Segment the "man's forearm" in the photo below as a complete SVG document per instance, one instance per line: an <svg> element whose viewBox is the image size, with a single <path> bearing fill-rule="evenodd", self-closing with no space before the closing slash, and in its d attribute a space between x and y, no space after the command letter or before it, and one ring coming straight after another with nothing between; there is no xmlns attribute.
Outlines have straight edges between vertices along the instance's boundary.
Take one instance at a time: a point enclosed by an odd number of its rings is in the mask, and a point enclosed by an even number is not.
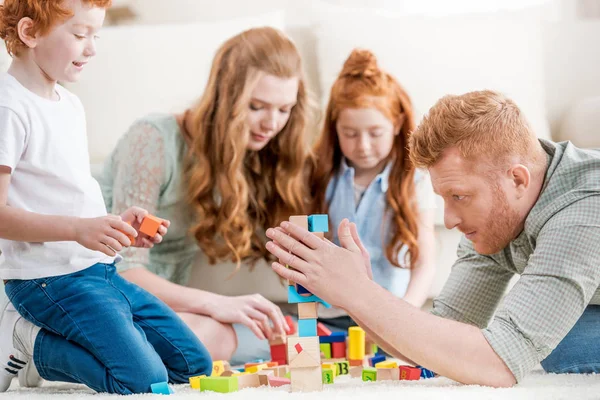
<svg viewBox="0 0 600 400"><path fill-rule="evenodd" d="M420 310L393 295L370 280L362 289L360 295L348 296L347 304L341 305L348 310L352 310L352 315L365 327L376 335L396 353L440 374L462 383L504 387L513 385L515 380L511 372L493 350L481 332L477 327L438 317Z"/></svg>

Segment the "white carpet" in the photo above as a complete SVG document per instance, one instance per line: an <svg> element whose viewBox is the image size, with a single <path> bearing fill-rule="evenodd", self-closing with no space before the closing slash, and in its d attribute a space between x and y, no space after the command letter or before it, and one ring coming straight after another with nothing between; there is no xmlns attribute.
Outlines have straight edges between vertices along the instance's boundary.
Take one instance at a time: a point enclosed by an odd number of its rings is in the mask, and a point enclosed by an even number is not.
<svg viewBox="0 0 600 400"><path fill-rule="evenodd" d="M495 389L477 386L464 386L445 378L436 378L411 382L403 381L365 382L345 376L336 378L335 384L325 386L324 392L312 393L288 393L290 386L252 388L229 394L193 391L188 385L175 386L176 393L169 398L174 400L181 399L245 399L265 400L273 398L314 399L359 399L376 398L383 400L455 399L465 400L474 399L542 399L546 400L557 399L600 399L600 375L549 375L537 370L516 387L508 389ZM81 385L50 383L46 382L43 387L32 389L19 389L16 379L9 391L0 395L0 399L52 400L61 399L78 399L89 400L116 399L117 395L97 394ZM128 396L122 399L130 400L160 398L159 395L145 394Z"/></svg>

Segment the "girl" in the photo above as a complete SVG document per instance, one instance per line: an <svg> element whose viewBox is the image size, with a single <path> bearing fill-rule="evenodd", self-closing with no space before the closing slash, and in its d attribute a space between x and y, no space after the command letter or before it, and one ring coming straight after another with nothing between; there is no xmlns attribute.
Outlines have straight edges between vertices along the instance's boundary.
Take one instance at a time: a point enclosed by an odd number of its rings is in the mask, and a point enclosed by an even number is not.
<svg viewBox="0 0 600 400"><path fill-rule="evenodd" d="M268 258L263 231L294 214L304 214L308 188L306 166L311 162L305 129L308 123L308 99L299 53L294 45L283 33L269 27L247 30L225 42L216 53L205 91L196 105L181 114L149 115L137 121L123 137L107 162L100 182L109 212L117 213L135 203L146 208L150 213L170 221L169 234L159 247L148 249L127 248L123 251L124 261L118 265L122 276L153 293L179 314L206 345L213 358L241 362L250 361L245 357L235 353L237 347L251 355L253 351L245 341L250 330L261 340L286 330L286 323L279 307L258 294L246 296L223 296L186 286L198 248L211 263L229 261L251 263Z"/></svg>
<svg viewBox="0 0 600 400"><path fill-rule="evenodd" d="M317 167L314 172L312 191L316 204L317 212L329 214L331 226L337 227L344 217L356 223L359 235L370 254L374 281L417 307L423 306L434 275L434 239L433 220L434 196L427 173L415 170L409 161L407 149L408 135L415 126L410 99L399 83L390 75L378 68L376 57L369 51L353 50L332 88L323 128L315 147ZM354 323L342 310L322 310L319 315L328 323L345 329ZM339 244L336 229L333 229L333 241Z"/></svg>

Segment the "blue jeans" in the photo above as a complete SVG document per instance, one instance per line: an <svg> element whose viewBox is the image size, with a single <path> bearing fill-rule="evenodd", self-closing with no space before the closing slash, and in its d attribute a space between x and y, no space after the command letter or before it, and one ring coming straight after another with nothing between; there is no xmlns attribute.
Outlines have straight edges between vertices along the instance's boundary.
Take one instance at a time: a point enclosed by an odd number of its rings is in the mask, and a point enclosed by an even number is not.
<svg viewBox="0 0 600 400"><path fill-rule="evenodd" d="M589 305L571 330L547 358L540 363L546 372L559 373L600 373L600 306L596 305Z"/></svg>
<svg viewBox="0 0 600 400"><path fill-rule="evenodd" d="M97 264L84 270L67 275L30 280L9 280L5 286L6 294L22 316L42 328L35 342L33 358L40 375L46 380L82 383L99 392L123 394L146 393L151 392L150 385L157 382L186 383L191 376L211 374L212 362L207 350L192 331L187 326L167 305L141 288L118 275L114 265Z"/></svg>

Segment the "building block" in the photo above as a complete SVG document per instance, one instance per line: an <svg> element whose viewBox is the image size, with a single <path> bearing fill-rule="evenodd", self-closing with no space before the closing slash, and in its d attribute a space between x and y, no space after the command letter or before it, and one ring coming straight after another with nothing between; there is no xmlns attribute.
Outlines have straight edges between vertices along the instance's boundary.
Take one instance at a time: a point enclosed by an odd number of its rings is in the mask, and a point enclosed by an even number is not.
<svg viewBox="0 0 600 400"><path fill-rule="evenodd" d="M219 360L217 361L213 361L213 367L211 375L211 377L215 377L219 376L226 370L226 366L229 366L229 363L226 361Z"/></svg>
<svg viewBox="0 0 600 400"><path fill-rule="evenodd" d="M306 289L306 288L299 284L296 284L296 287L298 294L303 295L309 294L308 295L312 294L311 292Z"/></svg>
<svg viewBox="0 0 600 400"><path fill-rule="evenodd" d="M354 360L350 359L349 362L350 366L364 366L364 360Z"/></svg>
<svg viewBox="0 0 600 400"><path fill-rule="evenodd" d="M332 331L326 327L323 323L318 323L317 326L317 332L318 336L330 336L332 333Z"/></svg>
<svg viewBox="0 0 600 400"><path fill-rule="evenodd" d="M322 382L325 384L333 384L334 382L334 378L335 378L333 369L331 368L323 368L322 371Z"/></svg>
<svg viewBox="0 0 600 400"><path fill-rule="evenodd" d="M369 367L365 367L362 371L362 380L365 381L376 381L377 379L377 371L375 368Z"/></svg>
<svg viewBox="0 0 600 400"><path fill-rule="evenodd" d="M417 366L417 368L421 369L421 372L420 377L423 379L427 379L435 377L435 373L432 371L420 366Z"/></svg>
<svg viewBox="0 0 600 400"><path fill-rule="evenodd" d="M317 307L317 303L315 302L311 302L307 303L298 303L298 317L300 320L305 319L316 319L318 316ZM317 327L318 329L318 324Z"/></svg>
<svg viewBox="0 0 600 400"><path fill-rule="evenodd" d="M298 332L300 337L317 337L317 319L302 319L298 321Z"/></svg>
<svg viewBox="0 0 600 400"><path fill-rule="evenodd" d="M286 332L287 335L294 335L296 332L296 325L292 317L288 315L289 316L285 316L285 319L289 328Z"/></svg>
<svg viewBox="0 0 600 400"><path fill-rule="evenodd" d="M321 343L320 346L320 352L322 353L322 357L325 359L329 359L332 358L331 355L331 344L327 343Z"/></svg>
<svg viewBox="0 0 600 400"><path fill-rule="evenodd" d="M377 368L377 379L378 381L387 380L399 380L399 369L397 368Z"/></svg>
<svg viewBox="0 0 600 400"><path fill-rule="evenodd" d="M201 386L200 380L206 377L206 375L199 375L201 376L190 377L189 379L190 385L192 389L200 390L200 386Z"/></svg>
<svg viewBox="0 0 600 400"><path fill-rule="evenodd" d="M151 215L146 215L142 221L140 226L139 231L153 238L157 233L159 228L162 223L162 219Z"/></svg>
<svg viewBox="0 0 600 400"><path fill-rule="evenodd" d="M328 224L328 214L315 214L308 216L308 230L311 232L328 232L329 225Z"/></svg>
<svg viewBox="0 0 600 400"><path fill-rule="evenodd" d="M364 368L363 366L354 366L356 367L351 367L349 372L351 377L354 378L361 378L362 376L362 372Z"/></svg>
<svg viewBox="0 0 600 400"><path fill-rule="evenodd" d="M398 369L398 365L397 362L393 361L384 361L377 363L373 366L377 368Z"/></svg>
<svg viewBox="0 0 600 400"><path fill-rule="evenodd" d="M319 342L322 343L346 343L346 334L347 333L339 331L341 332L332 332L331 335L327 336L319 336ZM342 357L340 358L346 358L344 357L346 356Z"/></svg>
<svg viewBox="0 0 600 400"><path fill-rule="evenodd" d="M161 394L168 395L173 394L175 393L171 387L169 386L167 382L158 382L160 383L155 383L151 384L151 389L152 393L157 394Z"/></svg>
<svg viewBox="0 0 600 400"><path fill-rule="evenodd" d="M271 376L268 377L269 384L270 386L275 387L291 384L291 380L287 378L283 377Z"/></svg>
<svg viewBox="0 0 600 400"><path fill-rule="evenodd" d="M363 360L365 356L365 332L362 328L355 326L357 327L351 327L348 329L349 339L349 352L348 358L351 360Z"/></svg>
<svg viewBox="0 0 600 400"><path fill-rule="evenodd" d="M300 392L321 391L323 388L321 366L320 365L310 368L303 368L291 369L291 388L292 392Z"/></svg>
<svg viewBox="0 0 600 400"><path fill-rule="evenodd" d="M301 303L318 302L322 304L327 308L331 308L331 306L326 302L313 294L314 295L308 296L302 296L298 294L294 286L288 286L288 303L292 304Z"/></svg>
<svg viewBox="0 0 600 400"><path fill-rule="evenodd" d="M282 377L286 377L286 375L288 372L288 366L286 365L282 365L278 366L272 367L264 370L271 370L273 371L275 376Z"/></svg>
<svg viewBox="0 0 600 400"><path fill-rule="evenodd" d="M289 362L290 369L305 368L320 366L320 358L315 358L310 355L305 351L304 351L299 354L294 359Z"/></svg>
<svg viewBox="0 0 600 400"><path fill-rule="evenodd" d="M308 217L307 215L300 215L298 216L290 216L289 221L291 223L307 230L309 230L309 226Z"/></svg>
<svg viewBox="0 0 600 400"><path fill-rule="evenodd" d="M277 345L272 345L270 346L271 354L271 358L273 361L280 360L285 360L286 358L287 351L286 350L286 345L284 344L279 344Z"/></svg>
<svg viewBox="0 0 600 400"><path fill-rule="evenodd" d="M406 366L400 366L399 368L400 380L420 380L421 370L417 368Z"/></svg>
<svg viewBox="0 0 600 400"><path fill-rule="evenodd" d="M256 373L266 368L268 368L268 365L265 363L262 364L254 365L247 368L245 372L252 373Z"/></svg>
<svg viewBox="0 0 600 400"><path fill-rule="evenodd" d="M329 363L322 363L321 368L322 366L322 370L327 369L331 369L333 373L333 377L334 379L337 375L337 368L335 364L333 363L327 362Z"/></svg>
<svg viewBox="0 0 600 400"><path fill-rule="evenodd" d="M346 358L346 343L344 342L333 342L335 343L331 343L331 350L332 358Z"/></svg>
<svg viewBox="0 0 600 400"><path fill-rule="evenodd" d="M318 339L315 335L315 337L288 337L287 351L288 364L291 369L295 359L302 353L306 353L313 359L317 361L317 365L320 365L320 351ZM298 351L295 345L299 345L302 350Z"/></svg>
<svg viewBox="0 0 600 400"><path fill-rule="evenodd" d="M201 391L212 391L222 393L229 393L238 391L238 381L239 377L211 377L202 378L201 385Z"/></svg>
<svg viewBox="0 0 600 400"><path fill-rule="evenodd" d="M375 356L371 358L369 358L369 366L374 367L376 367L376 363L377 364L386 360L386 357L384 356Z"/></svg>
<svg viewBox="0 0 600 400"><path fill-rule="evenodd" d="M348 361L337 361L339 362L335 362L335 363L337 370L337 375L348 375L349 373L350 368L349 363Z"/></svg>
<svg viewBox="0 0 600 400"><path fill-rule="evenodd" d="M240 389L252 387L257 387L261 386L261 381L260 383L259 375L255 374L245 374L247 375L242 375L236 376L236 377L238 381L238 390Z"/></svg>

